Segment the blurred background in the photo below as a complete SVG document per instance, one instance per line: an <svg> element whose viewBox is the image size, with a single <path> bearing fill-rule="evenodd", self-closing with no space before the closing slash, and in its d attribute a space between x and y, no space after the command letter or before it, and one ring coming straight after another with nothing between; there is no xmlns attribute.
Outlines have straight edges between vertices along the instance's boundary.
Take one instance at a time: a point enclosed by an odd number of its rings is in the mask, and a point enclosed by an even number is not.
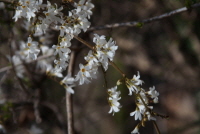
<svg viewBox="0 0 200 134"><path fill-rule="evenodd" d="M200 24L200 7L199 7L167 18L138 27L122 27L100 30L89 31L79 36L92 43L93 34L95 33L113 38L119 46L114 61L131 79L139 70L142 80L144 81L143 88L147 90L154 85L160 94L158 104L154 105L154 111L160 114L169 116L168 120L157 117L157 124L162 134L200 134ZM65 94L65 89L52 79L46 76L45 72L36 72L32 66L37 63L26 64L30 67L30 72L25 74L25 77L21 80L28 88L29 95L23 91L19 81L11 69L0 72L0 134L6 133L11 134L67 134ZM76 134L130 134L137 124L133 117L129 116L130 112L135 111L134 96L128 96L128 89L124 86L118 86L122 94L120 102L122 106L121 110L113 116L107 112L111 109L108 104L103 72L99 69L98 77L89 84L76 87L73 97L74 125ZM173 10L199 2L199 0L168 0L164 1L150 0L92 0L95 6L91 19L92 27L101 26L106 24L119 23L141 20L160 15ZM6 6L0 6L0 69L10 65L7 57L10 55L10 31L14 33L14 40L17 42L22 40L26 41L29 34L21 27L22 19L15 23L12 18L14 13L13 10ZM83 57L88 53L89 49L76 41L73 41L74 45L83 48L76 52L76 57L74 69L74 74L77 73L79 63L85 63ZM121 78L120 74L110 65L106 76L109 88L116 85L117 80ZM156 134L154 127L152 122L148 122L145 128L140 129L140 134ZM57 42L56 31L51 30L52 37L50 47ZM59 5L61 2L56 1Z"/></svg>

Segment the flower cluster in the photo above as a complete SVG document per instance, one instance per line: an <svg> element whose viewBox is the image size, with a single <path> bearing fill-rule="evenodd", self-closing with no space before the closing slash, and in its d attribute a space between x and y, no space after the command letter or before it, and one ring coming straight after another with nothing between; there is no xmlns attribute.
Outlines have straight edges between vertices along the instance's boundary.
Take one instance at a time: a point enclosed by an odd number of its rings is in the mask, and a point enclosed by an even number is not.
<svg viewBox="0 0 200 134"><path fill-rule="evenodd" d="M73 86L75 86L75 82L78 82L80 86L85 83L89 83L91 79L96 78L99 65L106 71L107 71L110 62L112 62L115 55L115 52L118 48L115 41L111 38L107 40L104 35L100 36L94 33L93 41L95 45L93 46L89 45L91 49L85 57L86 64L79 64L79 69L80 69L75 77L72 77L71 74L67 74L64 78L63 73L66 69L70 60L70 55L71 51L70 47L72 46L71 42L74 37L81 33L81 31L86 32L90 26L90 22L88 20L92 14L92 10L94 6L91 2L91 0L80 0L78 3L74 2L73 5L73 9L67 12L66 15L62 12L64 7L58 7L57 4L52 4L47 0L45 5L42 0L19 0L16 6L16 11L13 19L17 20L22 17L28 20L28 23L26 23L26 29L30 29L32 33L28 38L27 43L21 42L20 50L16 52L16 55L12 57L12 61L13 61L15 65L23 63L22 60L26 61L29 60L36 60L39 54L43 56L48 55L55 55L50 61L46 60L41 60L37 62L37 66L43 69L45 68L47 75L62 78L60 84L64 86L67 92L74 94ZM134 95L136 102L136 107L135 111L131 112L129 116L134 116L135 120L140 120L142 125L145 121L151 120L155 120L154 116L152 113L153 106L150 104L154 103L158 103L158 98L159 94L154 87L149 88L149 91L145 91L142 87L143 82L138 71L138 75L134 75L132 79L128 79L127 77L123 76L126 85L129 90L129 96ZM116 86L108 89L108 101L110 105L110 109L108 113L114 114L120 111L121 106L119 102L120 98L120 91L117 91L117 86ZM55 29L59 31L58 42L56 45L49 45L51 42L47 39L51 36L47 32L50 28ZM22 66L18 66L17 71L19 77L23 77L24 70ZM139 127L141 126L139 123L131 133L139 133ZM42 44L39 45L39 42L33 41L33 36L40 38ZM54 61L54 65L53 66L51 61Z"/></svg>
<svg viewBox="0 0 200 134"><path fill-rule="evenodd" d="M107 113L113 113L114 116L114 113L121 111L118 109L122 107L121 106L119 102L117 101L121 99L120 94L121 94L120 91L117 91L117 86L114 87L109 89L108 88L108 92L109 98L108 99L110 106L110 111Z"/></svg>
<svg viewBox="0 0 200 134"><path fill-rule="evenodd" d="M37 1L35 0L19 0L19 3L18 1L17 6L15 14L13 18L16 22L19 18L23 17L28 19L29 22L31 18L36 16L36 12L38 11L41 6L42 2L42 0Z"/></svg>
<svg viewBox="0 0 200 134"><path fill-rule="evenodd" d="M69 35L67 36L66 34L65 36L61 38L61 43L60 41L59 45L53 45L52 48L55 49L54 55L57 55L58 54L59 59L54 60L55 65L56 64L55 68L58 68L64 70L67 68L69 60L69 54L71 51L69 47L71 46L71 42L69 41L73 38Z"/></svg>
<svg viewBox="0 0 200 134"><path fill-rule="evenodd" d="M109 41L106 41L105 36L100 36L96 34L95 35L94 39L93 37L93 41L96 45L95 44L95 48L93 51L89 51L88 55L85 57L84 57L87 62L87 64L85 65L79 64L80 71L78 73L76 77L76 81L79 81L80 86L81 85L85 83L89 83L90 82L89 78L91 79L96 77L97 69L98 71L98 66L102 65L106 71L108 68L109 61L112 61L115 54L116 49L117 51L118 46L115 45L115 43L111 37Z"/></svg>
<svg viewBox="0 0 200 134"><path fill-rule="evenodd" d="M115 54L115 52L117 49L119 47L114 45L116 44L112 39L111 37L108 42L106 41L105 36L100 36L96 34L95 35L94 39L93 37L93 41L96 45L95 48L97 53L96 56L97 57L99 61L102 65L104 67L105 71L108 69L108 64L109 62L108 63L109 60L112 61Z"/></svg>
<svg viewBox="0 0 200 134"><path fill-rule="evenodd" d="M143 81L141 79L140 81L140 76L139 71L137 77L135 74L132 79L128 79L127 77L126 82L126 86L128 87L129 91L129 95L132 95L132 91L133 92L137 93L139 90L138 91L138 86L142 85Z"/></svg>
<svg viewBox="0 0 200 134"><path fill-rule="evenodd" d="M54 67L49 63L40 62L44 68L45 65L47 74L51 76L63 77L62 72L67 68L70 57L69 55L71 51L70 48L71 44L71 40L72 40L74 35L78 35L82 29L85 33L90 26L90 22L88 20L92 14L91 10L95 7L91 2L91 0L80 0L78 3L74 2L74 8L68 12L68 17L62 13L63 7L59 7L55 4L51 4L48 0L46 5L45 3L44 5L43 0L19 0L16 6L16 11L13 19L17 20L22 17L27 19L30 24L26 23L26 26L30 26L31 23L34 24L33 30L34 36L41 36L46 33L46 32L49 27L54 28L60 31L59 40L57 45L53 45L52 47L54 51L54 54L57 58L53 60L55 65ZM33 42L31 37L28 38L28 43L22 43L20 52L18 52L20 57L25 56L34 60L36 60L38 55L40 51L38 48L38 42ZM82 78L80 84L88 81ZM95 73L95 69L90 67L90 70L93 70ZM86 76L88 77L92 76L87 74ZM48 46L47 49L51 50ZM41 47L41 49L43 48L45 47Z"/></svg>
<svg viewBox="0 0 200 134"><path fill-rule="evenodd" d="M155 87L149 88L149 91L145 91L144 89L140 87L144 81L140 80L140 75L138 71L138 76L134 75L132 79L128 79L128 78L125 79L126 85L129 90L129 95L132 95L133 92L136 98L136 107L135 111L131 112L130 115L131 116L135 116L135 120L140 120L142 125L145 121L153 120L157 120L153 117L152 112L153 106L150 105L153 103L158 103L158 98L159 94L155 89ZM139 133L138 128L139 130L140 125L137 125L135 129L132 132L132 134Z"/></svg>

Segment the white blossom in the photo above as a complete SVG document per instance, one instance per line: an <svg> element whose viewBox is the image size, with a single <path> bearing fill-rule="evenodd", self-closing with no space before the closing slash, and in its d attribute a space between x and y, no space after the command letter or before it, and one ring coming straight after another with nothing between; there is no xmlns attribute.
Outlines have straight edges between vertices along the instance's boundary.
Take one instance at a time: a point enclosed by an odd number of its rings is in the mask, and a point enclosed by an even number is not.
<svg viewBox="0 0 200 134"><path fill-rule="evenodd" d="M87 78L91 78L91 76L90 72L91 74L90 69L91 69L90 66L84 66L83 64L79 64L79 66L80 70L76 76L75 80L78 81L79 81L79 85L81 85L85 83L87 84L91 81Z"/></svg>
<svg viewBox="0 0 200 134"><path fill-rule="evenodd" d="M41 3L42 5L42 0L39 1L39 2L35 0L19 0L18 5L16 9L15 16L14 14L13 20L14 18L16 22L19 18L23 17L28 19L29 22L31 18L36 16L35 13L39 10Z"/></svg>
<svg viewBox="0 0 200 134"><path fill-rule="evenodd" d="M97 58L93 55L93 51L90 50L87 56L84 57L84 59L89 63L87 64L93 67L96 66L99 66L99 62Z"/></svg>
<svg viewBox="0 0 200 134"><path fill-rule="evenodd" d="M154 103L158 103L158 99L159 93L156 91L154 86L152 87L150 87L148 92L147 92L153 100Z"/></svg>
<svg viewBox="0 0 200 134"><path fill-rule="evenodd" d="M137 107L135 111L130 113L130 116L135 116L135 120L139 120L137 119L141 120L142 119L142 115L139 109Z"/></svg>
<svg viewBox="0 0 200 134"><path fill-rule="evenodd" d="M46 74L50 76L53 76L62 78L63 76L62 72L62 68L54 68L50 65L47 66Z"/></svg>
<svg viewBox="0 0 200 134"><path fill-rule="evenodd" d="M119 112L121 107L120 103L118 101L121 99L120 94L121 94L120 91L117 91L117 86L114 87L109 89L108 90L109 97L108 100L110 105L110 109L108 113L113 113L114 116L114 113Z"/></svg>
<svg viewBox="0 0 200 134"><path fill-rule="evenodd" d="M72 89L75 85L74 84L75 80L72 76L71 78L71 74L68 74L61 82L61 84L64 84L64 86L67 92L72 93L70 94L74 94L74 90Z"/></svg>
<svg viewBox="0 0 200 134"><path fill-rule="evenodd" d="M57 8L57 4L51 5L51 4L48 0L47 2L47 6L46 4L47 11L44 11L45 17L46 15L45 21L48 25L49 24L53 22L55 23L60 22L61 22L61 18L58 16L60 16L64 15L60 12L63 8L64 7Z"/></svg>
<svg viewBox="0 0 200 134"><path fill-rule="evenodd" d="M97 51L96 57L97 57L99 62L100 62L106 71L108 68L109 60L112 61L114 56L115 56L115 51L116 51L118 47L114 45L117 44L110 38L111 39L107 42L105 38L105 36L100 36L96 34L95 33L95 38L94 36L93 41L96 45L96 53Z"/></svg>
<svg viewBox="0 0 200 134"><path fill-rule="evenodd" d="M132 95L132 91L133 92L137 93L140 89L137 88L139 87L137 86L142 85L143 81L141 79L140 81L140 76L139 71L137 77L135 74L132 79L130 79L126 78L126 86L128 87L129 91L129 95Z"/></svg>
<svg viewBox="0 0 200 134"><path fill-rule="evenodd" d="M21 49L19 55L20 53L20 57L21 55L24 60L24 56L28 59L36 60L37 58L38 53L39 55L40 50L38 48L38 42L34 41L33 42L31 37L28 37L28 41L27 43L21 42L20 49Z"/></svg>

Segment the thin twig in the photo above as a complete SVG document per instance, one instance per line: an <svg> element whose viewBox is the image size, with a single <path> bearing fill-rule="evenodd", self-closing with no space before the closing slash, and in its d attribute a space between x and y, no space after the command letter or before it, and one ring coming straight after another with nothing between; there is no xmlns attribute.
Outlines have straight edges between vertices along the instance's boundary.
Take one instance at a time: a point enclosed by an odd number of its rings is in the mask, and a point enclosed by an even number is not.
<svg viewBox="0 0 200 134"><path fill-rule="evenodd" d="M74 35L75 40L76 39L91 49L94 50L93 46L91 45L87 42L81 38L77 36Z"/></svg>
<svg viewBox="0 0 200 134"><path fill-rule="evenodd" d="M106 76L106 72L101 64L101 68L103 73L105 85L106 89L108 89L108 86Z"/></svg>
<svg viewBox="0 0 200 134"><path fill-rule="evenodd" d="M140 94L138 94L139 97L145 107L150 114L151 114L151 111L148 107ZM157 134L161 134L156 122L154 121L153 120L153 124L156 130Z"/></svg>
<svg viewBox="0 0 200 134"><path fill-rule="evenodd" d="M74 129L73 114L73 101L72 96L73 98L72 94L66 91L66 104L67 116L68 130L68 134L74 134ZM75 53L73 50L70 57L70 60L68 68L68 74L72 74L73 70L74 60L75 62L74 58L75 60Z"/></svg>
<svg viewBox="0 0 200 134"><path fill-rule="evenodd" d="M146 19L138 21L127 22L121 23L117 23L104 25L102 26L92 27L89 29L87 30L90 31L98 30L107 29L121 27L137 27L142 25L148 23L161 20L165 18L171 17L172 16L183 12L188 11L188 8L187 7L184 7L177 9L161 15ZM195 8L200 7L200 3L196 3L196 4L191 5L190 9L191 9Z"/></svg>
<svg viewBox="0 0 200 134"><path fill-rule="evenodd" d="M94 51L96 51L94 47L92 45L81 38L77 36L75 36L73 37L82 43L87 46ZM125 76L125 75L121 69L119 69L119 67L113 62L109 60L109 63L121 74L124 78Z"/></svg>
<svg viewBox="0 0 200 134"><path fill-rule="evenodd" d="M157 134L161 134L156 122L153 120L153 124L156 130Z"/></svg>
<svg viewBox="0 0 200 134"><path fill-rule="evenodd" d="M125 74L114 62L110 61L108 62L121 74L124 78L125 76Z"/></svg>

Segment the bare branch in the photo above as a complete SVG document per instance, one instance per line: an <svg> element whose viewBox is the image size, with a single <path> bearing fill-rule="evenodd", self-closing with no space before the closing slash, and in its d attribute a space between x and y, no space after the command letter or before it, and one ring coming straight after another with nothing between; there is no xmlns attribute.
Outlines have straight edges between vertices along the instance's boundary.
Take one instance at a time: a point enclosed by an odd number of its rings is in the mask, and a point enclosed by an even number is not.
<svg viewBox="0 0 200 134"><path fill-rule="evenodd" d="M171 17L172 16L183 12L188 11L188 8L186 7L182 7L184 8L180 8L164 14L150 18L138 21L127 22L123 23L117 23L104 25L102 26L92 27L87 31L92 31L106 29L121 27L135 27L148 23L161 20L165 18ZM196 4L191 5L190 9L191 9L195 8L200 7L200 3L196 3Z"/></svg>
<svg viewBox="0 0 200 134"><path fill-rule="evenodd" d="M66 104L67 116L68 130L68 134L74 134L74 129L73 114L73 105L72 94L66 91ZM71 73L72 75L74 63L75 62L74 58L75 60L75 53L73 50L70 57L70 60L68 68L68 74Z"/></svg>

